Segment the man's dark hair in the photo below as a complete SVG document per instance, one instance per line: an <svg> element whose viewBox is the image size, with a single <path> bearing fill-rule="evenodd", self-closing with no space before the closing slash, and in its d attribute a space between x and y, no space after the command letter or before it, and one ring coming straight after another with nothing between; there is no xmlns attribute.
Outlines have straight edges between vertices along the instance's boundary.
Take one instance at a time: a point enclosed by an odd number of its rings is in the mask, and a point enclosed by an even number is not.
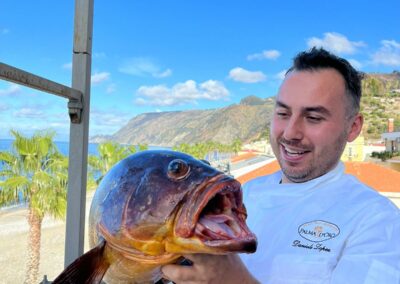
<svg viewBox="0 0 400 284"><path fill-rule="evenodd" d="M293 60L293 66L285 73L287 74L292 71L315 71L321 69L333 68L341 74L345 81L345 86L347 95L351 103L351 116L357 114L360 108L361 90L361 82L363 75L354 69L348 61L329 52L322 48L313 47L311 50L299 53Z"/></svg>

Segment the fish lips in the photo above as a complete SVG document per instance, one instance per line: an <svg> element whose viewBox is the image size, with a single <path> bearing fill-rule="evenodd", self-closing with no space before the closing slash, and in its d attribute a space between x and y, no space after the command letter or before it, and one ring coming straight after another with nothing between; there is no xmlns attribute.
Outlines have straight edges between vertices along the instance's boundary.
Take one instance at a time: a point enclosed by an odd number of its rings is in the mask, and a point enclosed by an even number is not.
<svg viewBox="0 0 400 284"><path fill-rule="evenodd" d="M257 239L247 226L246 222L247 214L245 207L242 201L242 191L241 184L236 180L224 174L220 174L203 183L186 199L178 213L176 218L174 231L176 238L191 239L198 239L205 246L210 248L210 252L220 253L221 252L244 252L251 253L256 251L257 245ZM228 228L229 233L217 238L217 234L198 224L205 214L217 217L220 216L228 216L228 223L232 229ZM203 227L206 232L211 233L206 237L197 231L199 227Z"/></svg>

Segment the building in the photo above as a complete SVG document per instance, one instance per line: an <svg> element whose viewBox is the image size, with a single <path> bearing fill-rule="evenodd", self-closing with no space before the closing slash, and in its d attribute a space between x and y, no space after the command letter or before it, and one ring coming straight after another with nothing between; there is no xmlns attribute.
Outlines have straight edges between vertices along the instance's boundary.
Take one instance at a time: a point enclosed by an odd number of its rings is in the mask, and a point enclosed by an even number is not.
<svg viewBox="0 0 400 284"><path fill-rule="evenodd" d="M400 132L395 132L394 125L394 119L389 117L388 122L388 132L382 134L381 136L385 144L386 151L393 152L399 152L400 150Z"/></svg>
<svg viewBox="0 0 400 284"><path fill-rule="evenodd" d="M400 132L386 132L388 133L383 133L381 136L385 144L386 151L393 152L399 152L400 150Z"/></svg>
<svg viewBox="0 0 400 284"><path fill-rule="evenodd" d="M343 161L360 161L358 162L364 161L365 157L364 148L364 137L362 136L358 136L354 141L347 143L344 151L341 157L342 162Z"/></svg>
<svg viewBox="0 0 400 284"><path fill-rule="evenodd" d="M393 153L400 153L400 133L399 131L395 131L394 123L394 119L390 118L388 120L388 132L382 134L381 136L383 141L384 141L385 147L385 151L387 151ZM400 171L400 155L398 155L384 161L380 162L385 166L395 170Z"/></svg>

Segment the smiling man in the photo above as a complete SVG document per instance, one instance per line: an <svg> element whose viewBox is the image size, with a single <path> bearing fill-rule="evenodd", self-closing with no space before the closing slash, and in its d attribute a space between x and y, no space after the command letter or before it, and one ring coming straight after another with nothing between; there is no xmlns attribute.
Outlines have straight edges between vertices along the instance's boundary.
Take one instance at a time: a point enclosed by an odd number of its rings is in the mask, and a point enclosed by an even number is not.
<svg viewBox="0 0 400 284"><path fill-rule="evenodd" d="M281 170L273 174L250 180L244 187L244 199L248 213L248 225L258 238L257 253L238 257L234 255L224 256L185 256L194 262L189 268L176 265L169 265L162 268L165 276L177 283L314 283L400 283L400 210L387 199L352 176L344 173L344 166L340 159L347 142L353 141L361 131L364 120L359 112L361 93L361 76L347 61L321 49L314 48L296 56L292 66L288 71L277 95L270 133L270 141Z"/></svg>
<svg viewBox="0 0 400 284"><path fill-rule="evenodd" d="M271 144L284 174L282 182L304 182L316 178L333 169L337 164L343 151L347 141L351 142L357 137L361 130L363 121L362 116L358 113L359 103L353 103L353 95L359 100L361 91L359 82L356 91L346 90L346 83L342 75L336 70L332 68L320 69L316 68L311 70L293 69L289 71L277 97L277 101L271 127Z"/></svg>

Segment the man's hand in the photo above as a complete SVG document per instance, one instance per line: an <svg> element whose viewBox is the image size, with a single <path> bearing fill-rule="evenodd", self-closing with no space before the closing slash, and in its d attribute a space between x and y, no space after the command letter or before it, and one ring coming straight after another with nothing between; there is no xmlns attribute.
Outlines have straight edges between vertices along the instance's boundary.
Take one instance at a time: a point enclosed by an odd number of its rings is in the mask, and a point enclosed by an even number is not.
<svg viewBox="0 0 400 284"><path fill-rule="evenodd" d="M244 265L238 255L233 254L227 255L192 254L183 256L193 262L193 266L185 266L173 264L163 266L162 270L164 277L178 284L183 283L188 284L203 283L211 284L230 283L235 284L233 283L248 284L259 283L253 278Z"/></svg>

